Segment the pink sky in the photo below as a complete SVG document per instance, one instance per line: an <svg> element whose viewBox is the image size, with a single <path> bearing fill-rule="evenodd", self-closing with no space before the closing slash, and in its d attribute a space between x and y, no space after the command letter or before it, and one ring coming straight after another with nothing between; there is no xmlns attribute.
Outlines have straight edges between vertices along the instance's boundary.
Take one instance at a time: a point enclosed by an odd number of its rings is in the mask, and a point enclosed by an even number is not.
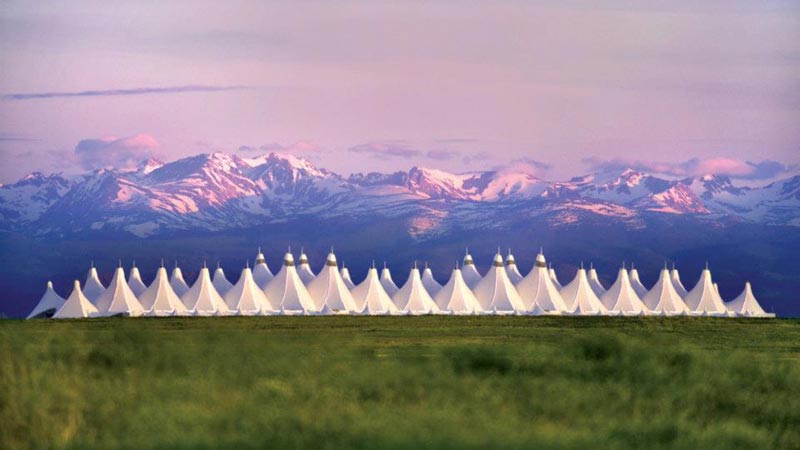
<svg viewBox="0 0 800 450"><path fill-rule="evenodd" d="M151 154L167 159L215 150L250 154L271 148L296 153L338 172L405 169L415 164L457 171L491 167L522 158L545 163L550 178L568 177L612 161L664 165L670 173L720 167L734 174L766 159L792 165L800 162L800 11L798 2L706 1L702 2L613 2L602 8L589 1L499 2L200 2L4 2L0 8L0 147L3 158L0 181L6 184L35 169L75 171L84 166L87 147L104 152L111 163L125 142L124 161ZM121 142L104 146L96 143L112 135ZM152 139L139 148L124 139Z"/></svg>

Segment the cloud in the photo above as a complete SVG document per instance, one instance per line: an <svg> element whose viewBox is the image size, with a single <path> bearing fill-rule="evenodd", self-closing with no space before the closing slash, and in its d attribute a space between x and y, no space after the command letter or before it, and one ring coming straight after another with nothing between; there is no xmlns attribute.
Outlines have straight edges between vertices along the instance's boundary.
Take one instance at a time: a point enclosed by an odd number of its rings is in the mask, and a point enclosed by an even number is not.
<svg viewBox="0 0 800 450"><path fill-rule="evenodd" d="M496 168L499 174L506 173L525 173L534 177L543 177L552 167L551 165L531 158L525 157L513 160L508 164Z"/></svg>
<svg viewBox="0 0 800 450"><path fill-rule="evenodd" d="M30 142L38 140L36 139L17 134L13 133L4 132L0 132L0 142Z"/></svg>
<svg viewBox="0 0 800 450"><path fill-rule="evenodd" d="M644 161L619 158L607 160L591 157L583 160L592 170L603 171L620 171L631 168L635 170L681 177L701 176L707 174L723 175L733 178L756 180L770 179L785 173L795 170L796 166L790 166L780 162L771 160L763 160L759 162L743 161L738 159L726 157L694 158L682 162Z"/></svg>
<svg viewBox="0 0 800 450"><path fill-rule="evenodd" d="M459 152L447 150L429 150L426 154L427 158L435 160L443 161L452 160L459 156Z"/></svg>
<svg viewBox="0 0 800 450"><path fill-rule="evenodd" d="M238 149L239 152L248 153L255 153L260 154L272 152L294 154L303 154L316 153L321 151L324 149L314 142L306 140L301 140L288 145L284 145L277 143L270 143L257 146L242 145Z"/></svg>
<svg viewBox="0 0 800 450"><path fill-rule="evenodd" d="M361 144L348 148L351 152L367 154L377 158L384 157L396 157L408 159L422 155L421 151L413 148L402 142L373 142L371 143Z"/></svg>
<svg viewBox="0 0 800 450"><path fill-rule="evenodd" d="M134 168L142 161L156 156L156 151L159 147L159 143L151 136L144 134L139 134L130 137L120 138L110 136L97 139L85 139L80 141L75 148L74 152L78 162L83 168L91 170L110 167L121 169L127 169Z"/></svg>
<svg viewBox="0 0 800 450"><path fill-rule="evenodd" d="M43 92L6 94L1 97L3 101L27 100L57 98L88 97L121 96L139 95L160 94L170 94L196 92L214 92L250 89L250 87L244 86L222 86L200 85L186 85L184 86L158 87L149 87L126 89L94 90L90 90L74 92Z"/></svg>

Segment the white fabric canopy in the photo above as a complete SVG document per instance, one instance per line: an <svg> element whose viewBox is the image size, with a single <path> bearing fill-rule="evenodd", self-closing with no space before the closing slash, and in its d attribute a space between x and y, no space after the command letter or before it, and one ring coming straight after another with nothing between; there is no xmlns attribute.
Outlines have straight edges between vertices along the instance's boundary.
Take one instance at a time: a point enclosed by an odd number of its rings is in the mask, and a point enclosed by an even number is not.
<svg viewBox="0 0 800 450"><path fill-rule="evenodd" d="M568 311L564 301L558 289L553 282L546 265L546 261L543 253L538 253L534 266L527 276L517 283L516 287L524 306L525 310L529 311L533 313L538 313L540 309L542 313L563 313Z"/></svg>
<svg viewBox="0 0 800 450"><path fill-rule="evenodd" d="M403 312L410 315L431 314L436 314L441 312L422 283L420 273L418 269L415 267L411 269L409 277L407 281L403 286L393 297L393 301L398 308Z"/></svg>
<svg viewBox="0 0 800 450"><path fill-rule="evenodd" d="M610 313L596 295L589 284L585 268L580 268L577 272L575 278L568 284L562 288L559 292L570 315L605 315Z"/></svg>
<svg viewBox="0 0 800 450"><path fill-rule="evenodd" d="M130 316L139 316L144 314L144 309L128 285L122 267L118 267L108 287L98 299L95 303L100 315L105 316L123 315Z"/></svg>
<svg viewBox="0 0 800 450"><path fill-rule="evenodd" d="M200 272L198 278L189 290L181 298L187 309L191 311L194 315L201 316L231 315L235 313L229 308L215 288L211 279L209 271L207 267L203 267Z"/></svg>
<svg viewBox="0 0 800 450"><path fill-rule="evenodd" d="M449 312L456 315L464 315L479 314L483 313L477 298L464 281L461 269L455 268L452 272L450 279L435 296L434 300L440 310Z"/></svg>
<svg viewBox="0 0 800 450"><path fill-rule="evenodd" d="M172 288L168 278L166 269L163 266L158 269L155 279L151 284L139 297L140 302L147 315L155 316L189 315L189 312L179 297Z"/></svg>
<svg viewBox="0 0 800 450"><path fill-rule="evenodd" d="M463 260L463 264L461 270L463 279L470 289L474 289L481 280L483 278L477 270L472 257L468 250Z"/></svg>
<svg viewBox="0 0 800 450"><path fill-rule="evenodd" d="M26 319L52 317L64 304L66 300L58 295L54 290L52 282L48 280L46 287L46 291Z"/></svg>
<svg viewBox="0 0 800 450"><path fill-rule="evenodd" d="M308 291L316 306L316 311L322 313L325 306L329 309L330 314L347 314L352 312L356 312L355 300L341 277L337 264L337 261L334 253L330 252L326 260L326 265L314 279L308 285Z"/></svg>
<svg viewBox="0 0 800 450"><path fill-rule="evenodd" d="M75 280L73 290L60 309L56 311L52 318L57 319L96 317L99 314L97 309L82 292L80 284L78 280Z"/></svg>
<svg viewBox="0 0 800 450"><path fill-rule="evenodd" d="M482 309L495 314L506 314L524 313L526 309L516 289L509 279L503 264L502 256L499 253L494 256L493 266L476 286L473 291Z"/></svg>
<svg viewBox="0 0 800 450"><path fill-rule="evenodd" d="M371 315L376 315L399 314L400 311L393 302L381 283L376 268L372 267L369 270L365 280L351 291L358 310L360 314Z"/></svg>
<svg viewBox="0 0 800 450"><path fill-rule="evenodd" d="M262 315L277 314L278 310L271 303L264 293L255 282L250 268L247 267L243 269L238 281L223 297L227 307L240 315L248 316L251 315Z"/></svg>
<svg viewBox="0 0 800 450"><path fill-rule="evenodd" d="M311 313L316 310L315 304L299 276L294 263L294 259L292 254L287 252L284 258L284 264L281 269L269 283L264 291L268 299L272 302L273 306L280 307L281 314L288 315L298 315Z"/></svg>
<svg viewBox="0 0 800 450"><path fill-rule="evenodd" d="M631 285L627 271L624 267L619 270L617 279L614 283L600 299L603 304L610 312L625 315L641 315L649 312Z"/></svg>
<svg viewBox="0 0 800 450"><path fill-rule="evenodd" d="M753 294L750 282L748 281L745 285L743 292L737 297L726 304L728 310L741 317L775 317L774 314L765 312Z"/></svg>
<svg viewBox="0 0 800 450"><path fill-rule="evenodd" d="M710 270L707 268L702 271L701 276L694 288L688 293L684 299L686 304L692 312L700 315L721 316L727 315L727 309L714 288Z"/></svg>

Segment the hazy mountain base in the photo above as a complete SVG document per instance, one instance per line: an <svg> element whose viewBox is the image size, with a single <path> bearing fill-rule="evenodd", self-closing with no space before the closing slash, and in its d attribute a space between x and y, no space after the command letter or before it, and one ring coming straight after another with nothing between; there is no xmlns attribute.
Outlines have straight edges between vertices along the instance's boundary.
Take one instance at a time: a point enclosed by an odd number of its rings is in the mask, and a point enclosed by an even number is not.
<svg viewBox="0 0 800 450"><path fill-rule="evenodd" d="M690 318L597 318L431 317L390 318L368 317L121 319L78 321L0 321L0 411L0 447L8 450L59 448L91 449L332 448L497 448L800 449L800 322L793 320L734 320Z"/></svg>
<svg viewBox="0 0 800 450"><path fill-rule="evenodd" d="M564 283L571 279L580 263L594 263L607 287L615 278L622 261L635 262L646 286L652 286L663 263L676 261L686 288L692 288L707 260L724 299L730 300L740 293L746 280L752 281L757 296L767 310L783 316L800 316L800 259L796 257L800 244L800 228L746 223L711 224L694 217L666 216L654 213L646 217L642 227L627 228L610 218L588 214L575 223L553 227L547 220L509 219L500 227L463 229L454 225L445 233L420 239L408 234L408 220L376 218L354 220L350 218L320 220L310 216L296 221L222 232L182 232L144 239L119 233L71 235L56 239L37 239L18 234L0 233L0 312L13 317L24 317L38 300L48 279L54 281L58 292L65 297L74 279L84 280L91 259L99 267L101 278L107 284L120 258L127 269L134 258L146 281L150 282L162 258L169 267L178 259L190 283L205 260L210 266L220 261L229 279L235 281L248 258L252 263L257 247L262 246L272 271L277 271L288 245L297 253L303 245L315 271L319 269L330 246L334 246L338 259L346 263L358 283L373 260L379 265L387 261L397 282L402 284L414 262L429 262L440 282L446 282L455 263L463 257L464 247L469 247L482 273L487 269L498 244L503 252L511 246L523 274L528 272L541 245Z"/></svg>

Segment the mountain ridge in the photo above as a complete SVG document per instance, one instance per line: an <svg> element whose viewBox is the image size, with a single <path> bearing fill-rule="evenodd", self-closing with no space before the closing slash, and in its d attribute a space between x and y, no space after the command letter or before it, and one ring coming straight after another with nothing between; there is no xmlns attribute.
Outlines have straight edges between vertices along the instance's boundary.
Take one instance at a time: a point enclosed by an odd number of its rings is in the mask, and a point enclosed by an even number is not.
<svg viewBox="0 0 800 450"><path fill-rule="evenodd" d="M800 226L800 176L789 177L761 187L735 186L729 177L709 174L698 177L669 179L634 169L588 174L565 181L546 181L514 167L457 173L413 165L408 171L359 173L346 177L315 165L305 158L272 152L253 158L244 158L234 154L219 152L197 155L166 163L149 158L133 170L101 169L71 177L35 172L14 183L0 186L0 231L25 231L36 236L84 234L100 231L129 233L140 238L178 230L223 230L293 220L312 215L322 218L351 217L358 221L370 216L400 220L407 225L408 234L421 239L457 228L497 225L508 221L497 217L512 210L520 221L539 217L557 227L602 216L614 218L627 227L645 227L647 214L685 215L717 224L740 221L776 225Z"/></svg>

